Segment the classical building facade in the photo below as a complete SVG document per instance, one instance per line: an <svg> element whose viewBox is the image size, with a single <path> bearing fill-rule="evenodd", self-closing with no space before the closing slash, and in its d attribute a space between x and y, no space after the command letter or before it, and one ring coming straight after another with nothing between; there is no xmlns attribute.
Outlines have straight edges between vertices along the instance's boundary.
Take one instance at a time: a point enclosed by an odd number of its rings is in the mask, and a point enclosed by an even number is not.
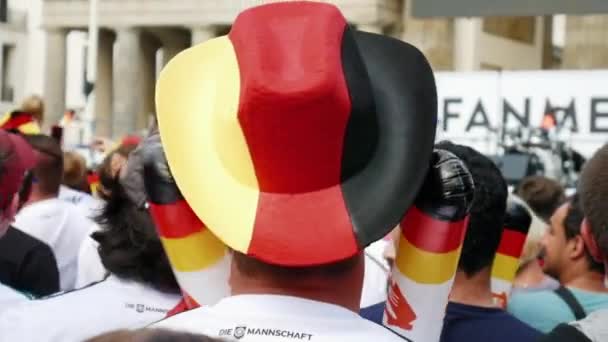
<svg viewBox="0 0 608 342"><path fill-rule="evenodd" d="M459 71L490 70L543 69L563 66L567 68L608 67L608 17L568 17L566 28L566 44L557 55L551 39L553 30L552 17L412 18L408 0L332 0L341 9L349 22L361 30L389 35L412 43L424 52L435 70L455 70ZM182 49L228 32L230 24L239 12L245 8L271 0L99 0L99 13L100 33L96 90L96 130L98 134L116 137L145 127L154 111L154 85L158 70ZM57 121L65 108L66 90L66 49L66 38L69 31L85 31L88 23L89 0L43 0L42 25L46 32L45 84L44 91L47 107L47 115L51 121Z"/></svg>
<svg viewBox="0 0 608 342"><path fill-rule="evenodd" d="M26 16L24 12L10 10L0 14L0 115L9 110L15 105L13 104L24 96L24 81L21 75L21 71L25 69L24 59L25 59Z"/></svg>

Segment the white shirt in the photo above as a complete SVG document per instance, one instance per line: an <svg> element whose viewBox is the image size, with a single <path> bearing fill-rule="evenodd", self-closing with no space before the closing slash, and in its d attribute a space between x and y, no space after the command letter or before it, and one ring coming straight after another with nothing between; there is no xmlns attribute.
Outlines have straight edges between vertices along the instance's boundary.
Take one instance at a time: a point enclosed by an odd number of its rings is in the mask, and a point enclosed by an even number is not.
<svg viewBox="0 0 608 342"><path fill-rule="evenodd" d="M28 300L28 297L5 285L0 282L0 312L6 310L12 306L17 304Z"/></svg>
<svg viewBox="0 0 608 342"><path fill-rule="evenodd" d="M97 227L95 223L83 215L73 204L55 198L33 203L26 206L16 215L14 224L16 228L33 236L49 245L55 254L60 277L60 287L62 291L72 290L75 285L78 263L78 254L82 241Z"/></svg>
<svg viewBox="0 0 608 342"><path fill-rule="evenodd" d="M73 204L79 208L86 217L93 219L99 214L103 206L103 201L86 193L79 191L74 190L61 184L59 193L58 198L62 200Z"/></svg>
<svg viewBox="0 0 608 342"><path fill-rule="evenodd" d="M107 276L108 272L104 267L98 252L99 243L88 235L81 245L78 258L78 268L75 286L77 289L102 280Z"/></svg>
<svg viewBox="0 0 608 342"><path fill-rule="evenodd" d="M324 342L380 342L402 341L404 340L381 326L361 318L358 314L336 305L293 297L273 295L239 295L226 298L213 306L195 309L169 318L153 325L154 328L159 328L203 334L210 336L249 342L288 342L301 341Z"/></svg>
<svg viewBox="0 0 608 342"><path fill-rule="evenodd" d="M135 329L147 326L166 317L167 313L177 305L181 299L180 295L162 293L150 287L134 282L121 279L115 276L110 276L105 280L86 288L39 300L30 301L0 313L0 342L32 341L41 342L78 342L115 330L131 328Z"/></svg>

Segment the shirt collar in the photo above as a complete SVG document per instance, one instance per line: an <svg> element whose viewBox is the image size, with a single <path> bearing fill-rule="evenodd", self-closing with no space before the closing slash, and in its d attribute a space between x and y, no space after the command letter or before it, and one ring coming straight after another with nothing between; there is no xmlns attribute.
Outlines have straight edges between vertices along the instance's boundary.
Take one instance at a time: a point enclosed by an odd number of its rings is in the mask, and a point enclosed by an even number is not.
<svg viewBox="0 0 608 342"><path fill-rule="evenodd" d="M359 318L358 314L337 305L292 296L272 295L237 295L225 298L212 307L219 312L233 313L238 312L246 308L248 312L262 312L271 313L274 315L309 316L315 318L323 317L327 318L331 317L335 319L348 319Z"/></svg>

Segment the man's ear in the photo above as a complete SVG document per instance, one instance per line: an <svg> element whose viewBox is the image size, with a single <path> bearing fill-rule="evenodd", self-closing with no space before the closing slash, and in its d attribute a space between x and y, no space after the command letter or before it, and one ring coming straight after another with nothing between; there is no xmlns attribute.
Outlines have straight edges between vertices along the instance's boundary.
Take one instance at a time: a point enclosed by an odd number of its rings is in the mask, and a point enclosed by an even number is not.
<svg viewBox="0 0 608 342"><path fill-rule="evenodd" d="M594 237L592 233L590 225L587 219L585 218L582 223L581 230L581 235L583 239L588 251L595 261L599 262L603 262L603 258L602 254Z"/></svg>

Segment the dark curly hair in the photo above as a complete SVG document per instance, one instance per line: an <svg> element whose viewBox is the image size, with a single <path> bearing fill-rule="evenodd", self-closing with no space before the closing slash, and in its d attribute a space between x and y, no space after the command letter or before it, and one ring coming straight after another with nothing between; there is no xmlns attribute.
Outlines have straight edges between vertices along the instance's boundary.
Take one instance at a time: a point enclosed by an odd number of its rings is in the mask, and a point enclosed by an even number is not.
<svg viewBox="0 0 608 342"><path fill-rule="evenodd" d="M439 143L436 147L451 152L462 160L472 175L475 187L473 203L470 212L469 221L459 262L458 269L464 272L469 278L485 268L492 266L502 235L508 192L507 185L498 167L487 157L469 147L445 141Z"/></svg>
<svg viewBox="0 0 608 342"><path fill-rule="evenodd" d="M180 290L160 240L156 232L154 223L147 209L138 207L130 201L119 181L115 179L112 183L104 206L100 213L95 220L103 230L93 233L91 237L99 243L99 253L102 262L106 269L117 276L146 284L162 292L179 294Z"/></svg>

